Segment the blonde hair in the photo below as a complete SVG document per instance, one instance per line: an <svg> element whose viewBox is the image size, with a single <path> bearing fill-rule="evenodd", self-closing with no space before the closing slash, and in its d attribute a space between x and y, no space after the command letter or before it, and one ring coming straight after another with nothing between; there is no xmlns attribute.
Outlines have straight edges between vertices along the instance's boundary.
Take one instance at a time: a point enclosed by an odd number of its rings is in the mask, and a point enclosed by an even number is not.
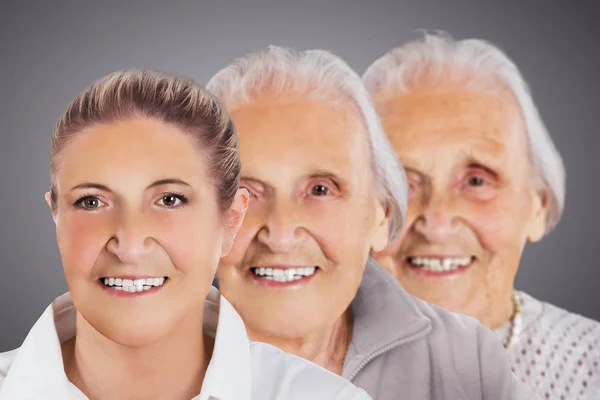
<svg viewBox="0 0 600 400"><path fill-rule="evenodd" d="M230 207L239 185L241 167L234 125L225 108L218 99L192 80L148 70L129 69L115 72L99 79L74 98L55 125L51 145L50 165L51 183L51 197L53 210L57 208L57 191L54 176L57 170L61 152L75 135L95 125L117 122L130 118L145 117L176 126L184 133L192 136L204 152L208 155L211 178L217 181L219 206L223 212Z"/></svg>

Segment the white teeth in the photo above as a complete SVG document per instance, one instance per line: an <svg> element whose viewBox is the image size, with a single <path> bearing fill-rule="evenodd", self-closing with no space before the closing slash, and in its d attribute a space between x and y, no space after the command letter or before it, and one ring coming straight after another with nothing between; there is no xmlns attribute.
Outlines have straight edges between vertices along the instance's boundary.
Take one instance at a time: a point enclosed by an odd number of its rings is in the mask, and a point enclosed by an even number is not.
<svg viewBox="0 0 600 400"><path fill-rule="evenodd" d="M274 268L269 268L259 267L257 268L252 268L251 270L254 274L263 278L275 281L282 282L287 282L301 279L306 276L312 276L316 271L317 267L297 268L280 269Z"/></svg>
<svg viewBox="0 0 600 400"><path fill-rule="evenodd" d="M472 262L472 257L454 258L444 258L442 259L438 258L416 257L409 257L408 260L411 264L420 268L437 272L441 272L454 270L467 265Z"/></svg>
<svg viewBox="0 0 600 400"><path fill-rule="evenodd" d="M116 278L111 277L101 279L104 284L105 285L117 290L120 290L131 293L140 292L148 290L154 287L161 286L166 282L164 277L149 278L132 280L128 279Z"/></svg>

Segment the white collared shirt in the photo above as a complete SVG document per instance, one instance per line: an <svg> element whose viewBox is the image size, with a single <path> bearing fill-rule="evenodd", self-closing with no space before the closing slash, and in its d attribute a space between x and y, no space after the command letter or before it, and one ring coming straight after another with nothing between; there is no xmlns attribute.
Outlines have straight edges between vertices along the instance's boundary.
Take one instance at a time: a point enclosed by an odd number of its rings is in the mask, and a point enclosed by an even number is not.
<svg viewBox="0 0 600 400"><path fill-rule="evenodd" d="M221 296L217 288L212 288L204 304L204 329L207 334L215 336L213 354L207 369L200 394L192 400L372 400L366 393L341 377L299 357L286 353L275 347L264 343L250 341L241 318L227 300ZM6 353L0 353L0 400L87 400L86 396L70 383L64 371L61 349L61 344L75 336L76 310L68 293L57 298L46 310L33 327L20 348Z"/></svg>

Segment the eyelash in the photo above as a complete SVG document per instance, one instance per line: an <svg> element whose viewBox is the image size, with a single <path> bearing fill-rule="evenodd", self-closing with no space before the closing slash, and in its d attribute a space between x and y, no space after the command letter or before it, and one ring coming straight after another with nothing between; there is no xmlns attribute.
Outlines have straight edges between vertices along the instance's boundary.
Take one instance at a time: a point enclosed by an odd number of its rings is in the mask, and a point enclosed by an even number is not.
<svg viewBox="0 0 600 400"><path fill-rule="evenodd" d="M174 206L170 206L162 205L161 207L169 209L174 209L179 208L189 203L189 199L185 194L178 192L172 191L161 194L157 201L161 200L165 197L172 196L180 200L181 204ZM81 194L77 199L72 205L84 211L94 211L98 208L91 209L82 206L83 201L89 199L95 199L101 201L98 196L92 193Z"/></svg>
<svg viewBox="0 0 600 400"><path fill-rule="evenodd" d="M318 182L310 185L309 194L315 197L327 197L332 195L336 189L335 184L323 182ZM327 192L326 194L318 195L313 193L313 189L318 186L322 186L326 188Z"/></svg>
<svg viewBox="0 0 600 400"><path fill-rule="evenodd" d="M467 179L470 183L471 179L477 179L481 180L482 184L483 185L487 184L487 179L484 178L480 176L476 175L470 177Z"/></svg>
<svg viewBox="0 0 600 400"><path fill-rule="evenodd" d="M181 207L189 203L189 198L185 195L183 193L171 191L172 192L163 193L160 197L158 201L162 200L165 197L172 196L179 199L182 203L180 205L172 206L165 206L167 205L160 206L169 209L176 209Z"/></svg>
<svg viewBox="0 0 600 400"><path fill-rule="evenodd" d="M480 188L484 187L489 186L490 182L490 179L483 174L481 173L474 173L466 176L465 183L468 187L473 188ZM471 185L471 184L470 180L474 178L476 178L481 180L481 184L479 185Z"/></svg>
<svg viewBox="0 0 600 400"><path fill-rule="evenodd" d="M87 199L95 199L99 201L98 196L92 193L85 193L77 198L77 199L73 204L74 207L82 209L84 211L93 211L96 209L89 209L82 206L82 202Z"/></svg>

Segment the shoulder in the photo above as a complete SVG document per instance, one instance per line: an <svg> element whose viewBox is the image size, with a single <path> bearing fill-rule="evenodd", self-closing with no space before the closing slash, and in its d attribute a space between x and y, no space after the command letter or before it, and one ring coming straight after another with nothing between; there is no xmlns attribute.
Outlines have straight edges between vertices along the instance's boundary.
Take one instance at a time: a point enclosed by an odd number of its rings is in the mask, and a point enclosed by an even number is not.
<svg viewBox="0 0 600 400"><path fill-rule="evenodd" d="M492 364L494 359L503 364L507 358L501 343L493 332L484 326L475 318L462 314L451 312L438 306L416 299L415 302L421 310L432 322L432 328L429 339L435 344L443 345L449 350L454 350L454 355L462 359L469 355L474 356L480 363L483 359L487 365Z"/></svg>
<svg viewBox="0 0 600 400"><path fill-rule="evenodd" d="M546 302L541 302L543 311L539 319L534 322L526 334L533 344L541 345L552 350L555 356L568 359L576 363L575 369L587 368L590 372L590 376L600 380L600 322L591 319L576 313L571 312Z"/></svg>
<svg viewBox="0 0 600 400"><path fill-rule="evenodd" d="M0 353L0 389L8 373L17 354L19 349L16 349L11 351Z"/></svg>
<svg viewBox="0 0 600 400"><path fill-rule="evenodd" d="M299 400L303 399L326 400L372 400L363 390L358 388L344 378L300 357L287 353L274 346L260 342L251 342L250 349L251 353L253 398L277 400Z"/></svg>
<svg viewBox="0 0 600 400"><path fill-rule="evenodd" d="M474 345L473 339L475 339L479 333L479 328L481 325L477 319L462 314L451 312L441 307L426 302L418 298L413 296L414 303L421 313L427 317L432 322L432 329L429 335L438 336L444 336L451 339L455 338L461 342L469 342Z"/></svg>
<svg viewBox="0 0 600 400"><path fill-rule="evenodd" d="M539 323L546 325L554 325L567 330L585 334L590 333L595 337L600 331L600 322L591 319L576 313L572 312L549 303L540 301L543 311ZM527 296L531 299L531 296Z"/></svg>
<svg viewBox="0 0 600 400"><path fill-rule="evenodd" d="M461 361L462 368L473 370L481 367L481 361L486 360L485 364L489 365L497 360L501 365L506 358L502 345L493 332L485 327L475 318L462 314L451 312L441 307L427 303L419 299L415 299L415 305L432 321L432 328L428 336L429 346L434 349L438 348Z"/></svg>
<svg viewBox="0 0 600 400"><path fill-rule="evenodd" d="M423 313L429 317L432 322L432 328L429 339L429 347L440 356L448 357L455 373L459 376L466 393L481 392L485 398L507 398L522 399L537 398L531 388L516 379L510 368L509 360L502 345L494 333L482 325L479 321L472 317L448 311L442 308L417 299L416 303Z"/></svg>
<svg viewBox="0 0 600 400"><path fill-rule="evenodd" d="M582 355L585 358L596 361L600 359L600 346L598 346L600 335L600 322L591 319L576 313L571 312L552 304L536 300L525 294L525 298L526 302L532 300L540 303L542 312L526 329L524 333L532 340L533 344L549 344L557 350L564 349L571 355L571 353ZM536 343L541 341L542 337L545 343Z"/></svg>

